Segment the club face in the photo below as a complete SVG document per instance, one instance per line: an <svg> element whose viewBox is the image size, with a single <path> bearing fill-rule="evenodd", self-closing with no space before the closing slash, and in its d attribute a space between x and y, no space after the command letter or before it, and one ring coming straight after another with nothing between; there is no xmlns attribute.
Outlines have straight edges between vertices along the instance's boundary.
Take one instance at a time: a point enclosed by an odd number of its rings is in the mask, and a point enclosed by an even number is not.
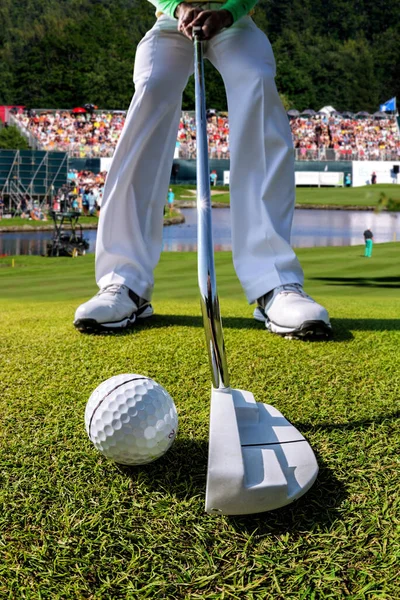
<svg viewBox="0 0 400 600"><path fill-rule="evenodd" d="M206 496L206 512L215 514L236 515L249 514L273 510L289 504L307 492L317 477L318 465L311 447L302 435L272 406L256 402L250 391L227 389L212 389L211 406L209 448L209 457Z"/></svg>

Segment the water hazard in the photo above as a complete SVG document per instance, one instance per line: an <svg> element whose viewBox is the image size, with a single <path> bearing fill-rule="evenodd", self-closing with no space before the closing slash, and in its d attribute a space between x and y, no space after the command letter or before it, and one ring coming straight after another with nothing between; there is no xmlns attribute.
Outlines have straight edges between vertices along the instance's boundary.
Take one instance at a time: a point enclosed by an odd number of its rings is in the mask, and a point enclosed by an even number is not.
<svg viewBox="0 0 400 600"><path fill-rule="evenodd" d="M377 214L367 211L321 210L297 209L295 213L292 232L292 244L294 248L325 246L340 246L359 245L364 243L363 232L366 228L372 229L376 244L400 239L400 219L396 213L385 213ZM44 255L46 251L46 246L52 235L51 231L7 232L0 233L0 255ZM163 250L176 252L183 251L195 251L197 247L197 218L196 209L182 209L185 219L185 224L164 227L163 234ZM213 209L213 232L215 251L231 250L230 215L230 208ZM93 230L88 230L83 233L90 245L87 252L92 254L95 250L97 232Z"/></svg>

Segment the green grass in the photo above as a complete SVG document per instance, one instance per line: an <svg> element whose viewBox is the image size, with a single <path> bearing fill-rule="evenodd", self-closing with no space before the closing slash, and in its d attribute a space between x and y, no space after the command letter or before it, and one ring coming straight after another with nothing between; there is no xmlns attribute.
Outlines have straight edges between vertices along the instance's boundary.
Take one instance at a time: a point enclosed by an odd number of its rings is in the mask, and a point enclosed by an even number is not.
<svg viewBox="0 0 400 600"><path fill-rule="evenodd" d="M312 187L296 187L296 203L306 205L343 206L366 207L376 207L381 193L385 193L389 197L400 199L400 195L399 186L390 184L379 184L372 186L366 186L350 188L336 187L338 188L326 187L322 188ZM186 190L195 189L195 186L172 186L177 200L185 200L187 196L191 194ZM226 192L213 196L213 201L220 202L229 203L230 199L230 195L226 187L217 187L211 189L217 191Z"/></svg>
<svg viewBox="0 0 400 600"><path fill-rule="evenodd" d="M40 229L40 228L52 226L54 221L50 218L46 221L40 220L31 220L24 218L18 217L6 218L0 219L0 231L2 228L15 227L32 227ZM85 224L97 225L98 221L98 217L96 216L88 217L90 216L81 216L78 223Z"/></svg>
<svg viewBox="0 0 400 600"><path fill-rule="evenodd" d="M375 245L372 259L364 259L362 247L305 249L297 251L306 272L306 290L329 308L335 332L334 340L324 343L289 341L269 334L253 318L233 271L230 253L216 253L217 275L232 386L251 390L257 398L275 405L304 433L317 454L321 472L311 491L293 505L270 513L234 518L209 516L204 513L210 381L197 289L196 255L165 253L157 269L154 302L157 316L134 330L116 335L83 336L71 327L75 307L95 292L93 256L70 258L17 257L0 259L0 424L0 597L10 599L238 599L263 600L378 599L393 600L400 596L399 558L400 344L400 245L394 244ZM121 372L143 373L163 384L176 401L180 422L178 438L164 458L142 468L120 468L103 458L90 443L84 429L84 407L91 392L103 380Z"/></svg>
<svg viewBox="0 0 400 600"><path fill-rule="evenodd" d="M50 217L47 221L31 220L19 217L12 217L14 218L0 219L0 230L12 227L25 228L35 228L40 229L53 227L54 223ZM79 224L86 225L90 224L91 225L97 227L98 221L98 216L79 216ZM167 210L163 218L169 218L179 216L179 212Z"/></svg>
<svg viewBox="0 0 400 600"><path fill-rule="evenodd" d="M384 193L389 197L400 198L399 186L394 184L379 184L350 188L310 188L300 187L296 188L296 200L297 204L346 206L366 207L376 207L381 194Z"/></svg>

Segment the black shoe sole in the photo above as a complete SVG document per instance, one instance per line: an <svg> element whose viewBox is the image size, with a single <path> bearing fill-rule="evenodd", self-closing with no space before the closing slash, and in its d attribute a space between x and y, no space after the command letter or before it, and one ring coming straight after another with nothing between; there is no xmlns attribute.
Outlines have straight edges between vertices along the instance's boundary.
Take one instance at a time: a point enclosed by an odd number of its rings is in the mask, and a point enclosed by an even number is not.
<svg viewBox="0 0 400 600"><path fill-rule="evenodd" d="M106 326L99 323L93 319L78 319L74 324L75 328L82 333L86 333L113 332L120 332L131 328L136 324L136 320L123 326Z"/></svg>
<svg viewBox="0 0 400 600"><path fill-rule="evenodd" d="M150 306L148 304L137 312L133 313L130 318L121 320L122 321L107 325L99 323L94 319L79 319L73 322L75 328L82 333L89 333L87 334L104 332L113 333L124 331L133 327L136 326L138 320L150 318L152 314L145 317L140 315ZM126 321L128 322L119 326L119 323L123 323Z"/></svg>
<svg viewBox="0 0 400 600"><path fill-rule="evenodd" d="M310 340L328 340L333 337L333 333L332 328L323 321L305 321L298 329L291 332L284 333L272 332L282 337L290 339Z"/></svg>

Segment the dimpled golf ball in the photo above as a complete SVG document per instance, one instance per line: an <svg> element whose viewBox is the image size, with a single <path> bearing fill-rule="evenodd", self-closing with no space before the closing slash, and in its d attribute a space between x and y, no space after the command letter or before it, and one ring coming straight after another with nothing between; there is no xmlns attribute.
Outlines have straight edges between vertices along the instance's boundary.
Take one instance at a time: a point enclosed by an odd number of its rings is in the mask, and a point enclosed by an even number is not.
<svg viewBox="0 0 400 600"><path fill-rule="evenodd" d="M93 444L103 455L119 464L130 465L137 465L149 463L162 456L170 447L175 439L178 427L177 411L173 400L166 390L152 379L138 374L123 374L112 377L100 384L91 395L87 403L85 413L85 424L88 435Z"/></svg>

